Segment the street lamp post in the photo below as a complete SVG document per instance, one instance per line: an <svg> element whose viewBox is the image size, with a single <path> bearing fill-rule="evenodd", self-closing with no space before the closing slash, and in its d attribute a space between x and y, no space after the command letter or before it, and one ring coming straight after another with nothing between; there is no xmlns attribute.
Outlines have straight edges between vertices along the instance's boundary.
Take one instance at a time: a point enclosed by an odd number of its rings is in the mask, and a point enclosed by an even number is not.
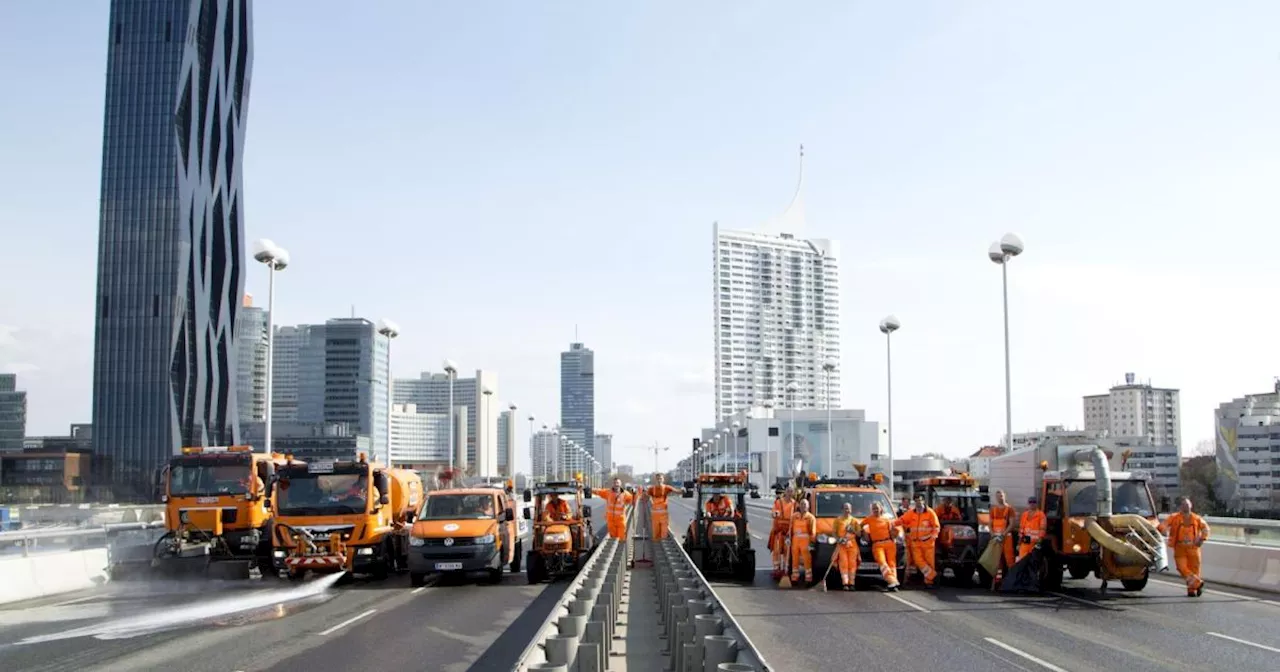
<svg viewBox="0 0 1280 672"><path fill-rule="evenodd" d="M510 412L510 420L508 429L509 433L508 442L508 450L507 475L514 482L516 472L515 468L517 459L516 456L517 449L516 432L514 425L516 418L515 412L519 409L513 402L509 402L508 409Z"/></svg>
<svg viewBox="0 0 1280 672"><path fill-rule="evenodd" d="M443 363L443 368L448 378L448 413L449 467L451 475L455 468L455 462L457 451L455 432L456 422L454 404L454 382L458 371L456 363L446 358Z"/></svg>
<svg viewBox="0 0 1280 672"><path fill-rule="evenodd" d="M892 500L895 496L894 485L893 439L892 399L891 334L901 327L900 321L895 316L891 315L884 318L880 323L879 330L886 335L886 364L887 386L887 407L888 467L886 475L889 495Z"/></svg>
<svg viewBox="0 0 1280 672"><path fill-rule="evenodd" d="M1010 349L1008 295L1008 264L1012 258L1022 254L1025 248L1023 243L1018 236L1012 233L1007 233L999 241L992 243L989 249L989 259L993 262L1000 265L1002 269L1002 292L1003 302L1006 402L1006 451L1012 451L1011 392Z"/></svg>
<svg viewBox="0 0 1280 672"><path fill-rule="evenodd" d="M795 396L799 388L798 382L792 380L786 384L785 389L789 396L789 429L787 439L789 450L788 461L786 466L788 470L792 469L794 464L795 456L794 420L795 402ZM788 477L796 475L788 473Z"/></svg>
<svg viewBox="0 0 1280 672"><path fill-rule="evenodd" d="M488 448L490 442L496 444L496 430L491 436L488 420L491 416L491 397L494 391L486 386L482 388L482 396L484 428L484 434L488 440L482 448L479 441L480 431L477 431L477 442L475 471L477 475L485 477L494 475L486 458L483 474L479 463L482 449L485 456L489 458ZM495 450L492 456L496 463L496 446L494 445Z"/></svg>
<svg viewBox="0 0 1280 672"><path fill-rule="evenodd" d="M391 350L392 342L400 333L398 325L384 318L379 322L377 333L387 338L387 365L386 369L387 377L387 411L386 430L387 452L386 456L387 464L391 464L391 448L392 414L394 405L393 396L393 383L391 359Z"/></svg>
<svg viewBox="0 0 1280 672"><path fill-rule="evenodd" d="M742 423L738 421L733 421L731 427L733 438L733 453L734 465L732 473L736 473L738 471L740 464L740 457L738 443L739 431L742 426Z"/></svg>
<svg viewBox="0 0 1280 672"><path fill-rule="evenodd" d="M722 458L721 461L722 465L727 462L729 450L729 437L731 430L727 427L721 429L720 453ZM727 471L727 469L722 469L722 471Z"/></svg>
<svg viewBox="0 0 1280 672"><path fill-rule="evenodd" d="M766 400L763 405L768 411L768 424L766 425L764 450L762 454L762 479L767 487L771 487L769 477L771 470L770 466L771 456L771 439L769 433L769 429L772 425L774 419L773 416L774 402L770 400Z"/></svg>
<svg viewBox="0 0 1280 672"><path fill-rule="evenodd" d="M272 453L273 438L272 434L273 426L273 364L274 332L274 277L276 272L284 270L289 264L289 253L268 239L259 239L254 246L254 259L268 267L269 275L268 305L266 330L267 336L265 403L264 434L264 452Z"/></svg>
<svg viewBox="0 0 1280 672"><path fill-rule="evenodd" d="M536 470L536 465L532 465L533 448L533 444L535 433L535 416L531 413L528 417L529 427L529 443L531 455L531 469L530 478L532 478ZM513 467L513 480L515 477L515 471ZM530 480L527 478L526 483Z"/></svg>
<svg viewBox="0 0 1280 672"><path fill-rule="evenodd" d="M828 476L834 476L833 444L832 423L831 392L831 376L837 367L836 361L829 359L823 363L823 369L826 374L826 394L825 405L827 409L827 441L828 445L826 465Z"/></svg>

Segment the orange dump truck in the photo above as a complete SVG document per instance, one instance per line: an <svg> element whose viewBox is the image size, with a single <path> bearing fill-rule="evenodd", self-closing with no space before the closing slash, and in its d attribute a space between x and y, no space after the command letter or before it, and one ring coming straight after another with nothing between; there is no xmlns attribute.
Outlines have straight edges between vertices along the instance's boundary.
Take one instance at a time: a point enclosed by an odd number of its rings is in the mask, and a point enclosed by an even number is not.
<svg viewBox="0 0 1280 672"><path fill-rule="evenodd" d="M367 460L362 453L357 459L344 461L314 460L306 464L288 463L278 471L277 513L273 535L273 561L277 568L286 570L291 579L300 580L309 572L328 573L341 571L371 575L379 579L407 567L410 527L423 500L423 484L420 476L412 470L390 468Z"/></svg>

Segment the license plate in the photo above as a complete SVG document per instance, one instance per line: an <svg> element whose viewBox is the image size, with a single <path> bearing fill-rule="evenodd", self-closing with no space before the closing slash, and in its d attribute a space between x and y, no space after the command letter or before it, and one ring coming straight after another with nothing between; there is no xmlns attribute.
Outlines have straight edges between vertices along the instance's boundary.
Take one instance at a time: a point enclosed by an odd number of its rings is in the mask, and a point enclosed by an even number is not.
<svg viewBox="0 0 1280 672"><path fill-rule="evenodd" d="M462 562L441 562L439 563L435 563L435 569L439 571L462 570Z"/></svg>

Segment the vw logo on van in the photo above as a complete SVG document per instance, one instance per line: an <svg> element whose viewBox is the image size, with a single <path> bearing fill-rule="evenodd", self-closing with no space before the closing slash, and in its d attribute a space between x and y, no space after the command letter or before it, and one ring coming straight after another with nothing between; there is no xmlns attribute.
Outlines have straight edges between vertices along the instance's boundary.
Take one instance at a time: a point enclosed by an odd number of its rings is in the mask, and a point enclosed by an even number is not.
<svg viewBox="0 0 1280 672"><path fill-rule="evenodd" d="M454 545L454 539L452 538L446 538L443 542L445 546L450 546Z"/></svg>

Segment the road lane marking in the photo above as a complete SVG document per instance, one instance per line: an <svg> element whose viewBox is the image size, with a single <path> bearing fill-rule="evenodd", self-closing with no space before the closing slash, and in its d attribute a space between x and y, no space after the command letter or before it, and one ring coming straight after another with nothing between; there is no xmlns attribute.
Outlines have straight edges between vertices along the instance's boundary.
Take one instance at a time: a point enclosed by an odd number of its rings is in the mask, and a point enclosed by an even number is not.
<svg viewBox="0 0 1280 672"><path fill-rule="evenodd" d="M1047 591L1046 594L1078 603L1091 607L1108 610L1117 611L1122 611L1114 607L1064 593L1055 591Z"/></svg>
<svg viewBox="0 0 1280 672"><path fill-rule="evenodd" d="M1066 670L1041 659L1021 650L990 637L984 637L985 641L1007 651L1054 672L1067 672Z"/></svg>
<svg viewBox="0 0 1280 672"><path fill-rule="evenodd" d="M1276 653L1280 653L1280 648L1276 648L1260 644L1250 641L1214 632L1207 632L1206 634L1226 640L1254 647Z"/></svg>
<svg viewBox="0 0 1280 672"><path fill-rule="evenodd" d="M321 636L326 636L373 614L376 613L377 609L371 609L367 611L346 620L338 624L318 633Z"/></svg>
<svg viewBox="0 0 1280 672"><path fill-rule="evenodd" d="M422 586L411 590L411 595L416 595L426 590L427 586Z"/></svg>
<svg viewBox="0 0 1280 672"><path fill-rule="evenodd" d="M70 605L96 599L101 596L97 595L90 595L57 603L49 606L58 607Z"/></svg>
<svg viewBox="0 0 1280 672"><path fill-rule="evenodd" d="M905 605L923 613L931 613L930 610L900 596L890 593L883 593L884 596L894 600Z"/></svg>

